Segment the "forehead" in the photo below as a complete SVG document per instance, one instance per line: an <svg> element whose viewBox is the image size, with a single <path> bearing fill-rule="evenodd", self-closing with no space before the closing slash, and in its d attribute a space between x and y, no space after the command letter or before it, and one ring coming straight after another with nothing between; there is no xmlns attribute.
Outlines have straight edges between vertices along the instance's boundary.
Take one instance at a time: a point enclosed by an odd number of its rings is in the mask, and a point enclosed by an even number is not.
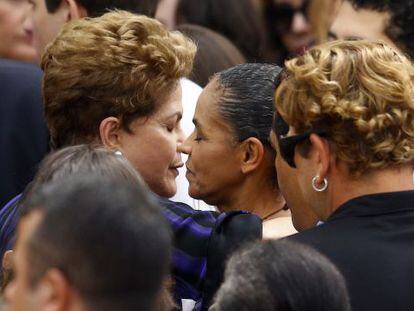
<svg viewBox="0 0 414 311"><path fill-rule="evenodd" d="M182 94L181 85L178 83L172 90L172 91L167 94L166 95L159 98L160 103L159 110L158 108L154 115L160 117L165 116L170 116L170 115L178 112L182 113Z"/></svg>
<svg viewBox="0 0 414 311"><path fill-rule="evenodd" d="M331 28L331 32L339 38L337 39L361 38L371 40L378 40L389 41L388 37L384 33L387 23L390 17L388 12L379 12L367 9L360 9L356 10L348 1L344 1L340 7Z"/></svg>
<svg viewBox="0 0 414 311"><path fill-rule="evenodd" d="M220 99L224 94L225 90L220 86L218 80L214 79L206 86L201 94L197 103L195 114L195 118L203 128L227 130L231 129L229 124L225 120L221 114L219 108L220 103Z"/></svg>

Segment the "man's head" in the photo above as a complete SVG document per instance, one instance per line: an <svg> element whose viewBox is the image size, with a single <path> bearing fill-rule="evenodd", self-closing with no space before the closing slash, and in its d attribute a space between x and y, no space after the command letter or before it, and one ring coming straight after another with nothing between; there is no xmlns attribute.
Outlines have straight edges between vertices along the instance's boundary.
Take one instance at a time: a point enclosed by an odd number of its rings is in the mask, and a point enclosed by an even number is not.
<svg viewBox="0 0 414 311"><path fill-rule="evenodd" d="M36 48L40 56L45 49L46 45L50 43L56 36L65 23L83 17L96 17L102 15L108 11L115 9L128 11L132 13L141 14L152 17L155 15L155 11L158 4L158 0L30 0L33 4L34 36Z"/></svg>
<svg viewBox="0 0 414 311"><path fill-rule="evenodd" d="M170 250L170 232L160 211L145 194L144 189L116 179L104 178L100 175L86 176L80 173L38 189L26 200L19 225L15 257L15 267L16 277L6 290L6 295L13 310L48 310L52 307L56 310L74 309L81 310L152 310L157 295L168 270Z"/></svg>
<svg viewBox="0 0 414 311"><path fill-rule="evenodd" d="M412 58L414 57L414 0L345 0L340 7L337 16L334 21L331 28L331 37L334 39L348 39L357 38L373 40L381 40L392 46L397 48Z"/></svg>

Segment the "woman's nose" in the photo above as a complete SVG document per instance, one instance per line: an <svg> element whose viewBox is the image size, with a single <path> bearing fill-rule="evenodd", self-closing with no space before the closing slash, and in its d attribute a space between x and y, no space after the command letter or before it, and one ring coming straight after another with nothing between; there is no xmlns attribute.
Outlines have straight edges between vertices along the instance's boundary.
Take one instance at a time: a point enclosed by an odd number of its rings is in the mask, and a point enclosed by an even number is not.
<svg viewBox="0 0 414 311"><path fill-rule="evenodd" d="M193 132L189 137L180 144L178 146L178 151L188 155L190 155L192 150L191 144L192 138L194 134Z"/></svg>

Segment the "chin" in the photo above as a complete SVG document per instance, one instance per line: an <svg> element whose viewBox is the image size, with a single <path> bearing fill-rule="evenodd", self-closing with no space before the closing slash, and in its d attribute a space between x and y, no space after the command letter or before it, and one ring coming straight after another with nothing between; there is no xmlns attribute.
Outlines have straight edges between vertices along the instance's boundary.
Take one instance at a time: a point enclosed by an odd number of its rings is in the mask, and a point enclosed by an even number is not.
<svg viewBox="0 0 414 311"><path fill-rule="evenodd" d="M173 188L172 186L162 188L155 192L158 194L158 195L166 198L170 198L174 196L175 195L177 191L177 188L174 184Z"/></svg>
<svg viewBox="0 0 414 311"><path fill-rule="evenodd" d="M199 193L198 193L195 191L191 189L191 185L188 190L188 193L191 198L198 200L202 199L202 198Z"/></svg>

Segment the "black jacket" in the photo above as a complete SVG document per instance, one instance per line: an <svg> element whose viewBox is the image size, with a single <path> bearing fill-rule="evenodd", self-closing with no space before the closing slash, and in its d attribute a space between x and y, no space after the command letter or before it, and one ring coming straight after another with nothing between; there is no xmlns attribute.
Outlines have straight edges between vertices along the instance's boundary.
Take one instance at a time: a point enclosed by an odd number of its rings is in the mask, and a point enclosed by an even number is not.
<svg viewBox="0 0 414 311"><path fill-rule="evenodd" d="M350 200L333 213L325 224L295 235L289 238L312 246L332 260L343 274L346 280L350 295L353 311L393 311L414 310L414 191L406 191L368 195Z"/></svg>
<svg viewBox="0 0 414 311"><path fill-rule="evenodd" d="M48 150L48 136L43 114L43 108L41 94L41 86L42 72L37 66L8 60L0 59L0 174L1 178L0 187L0 206L2 206L17 194L21 193L34 174L37 166Z"/></svg>

